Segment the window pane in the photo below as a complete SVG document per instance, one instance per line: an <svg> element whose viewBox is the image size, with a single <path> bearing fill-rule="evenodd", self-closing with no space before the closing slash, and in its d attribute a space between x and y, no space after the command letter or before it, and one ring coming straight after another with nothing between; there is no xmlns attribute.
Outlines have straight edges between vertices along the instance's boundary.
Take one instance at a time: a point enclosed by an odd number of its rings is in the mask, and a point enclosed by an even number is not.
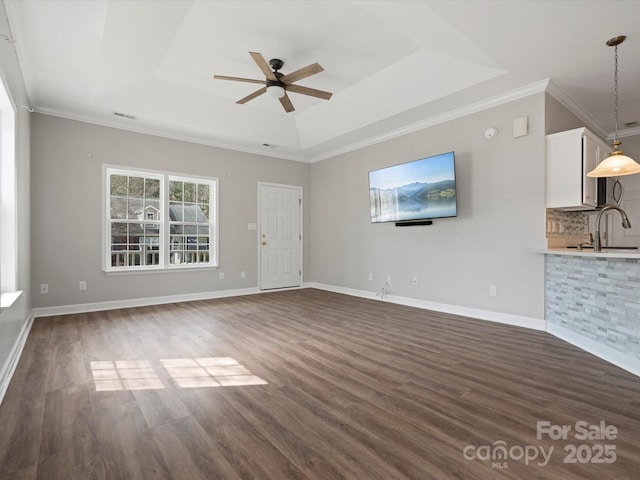
<svg viewBox="0 0 640 480"><path fill-rule="evenodd" d="M130 198L128 202L128 219L141 220L144 218L143 213L143 199Z"/></svg>
<svg viewBox="0 0 640 480"><path fill-rule="evenodd" d="M184 217L183 216L183 206L181 203L171 202L170 207L170 221L178 222L182 222Z"/></svg>
<svg viewBox="0 0 640 480"><path fill-rule="evenodd" d="M135 177L131 176L133 177L129 177L129 189L128 193L130 197L140 198L144 198L144 178L140 177Z"/></svg>
<svg viewBox="0 0 640 480"><path fill-rule="evenodd" d="M197 213L197 209L198 209L197 205L185 205L184 208L184 221L187 222L196 222L198 217Z"/></svg>
<svg viewBox="0 0 640 480"><path fill-rule="evenodd" d="M159 232L159 229L157 224L145 224L144 226L144 230L145 236L158 236Z"/></svg>
<svg viewBox="0 0 640 480"><path fill-rule="evenodd" d="M111 175L110 180L110 195L126 196L127 192L128 184L127 185L128 178L127 176L117 175Z"/></svg>
<svg viewBox="0 0 640 480"><path fill-rule="evenodd" d="M151 179L147 178L145 181L145 198L150 199L155 199L159 198L160 194L160 179Z"/></svg>
<svg viewBox="0 0 640 480"><path fill-rule="evenodd" d="M148 265L158 265L160 260L159 252L157 251L150 251L148 250L145 257L145 264Z"/></svg>
<svg viewBox="0 0 640 480"><path fill-rule="evenodd" d="M207 237L198 237L198 249L201 250L208 250L209 248L209 238Z"/></svg>
<svg viewBox="0 0 640 480"><path fill-rule="evenodd" d="M200 209L199 214L201 214L201 219L197 220L200 222L204 223L208 223L209 219L209 205L207 204L201 204L200 203L199 208Z"/></svg>
<svg viewBox="0 0 640 480"><path fill-rule="evenodd" d="M197 201L203 203L208 203L209 201L209 185L201 184L200 183L197 187L198 194Z"/></svg>
<svg viewBox="0 0 640 480"><path fill-rule="evenodd" d="M126 218L127 208L127 201L126 197L111 196L110 201L110 219L122 219Z"/></svg>
<svg viewBox="0 0 640 480"><path fill-rule="evenodd" d="M131 245L136 245L136 246L140 243L140 239L144 236L143 226L140 224L134 223L129 224L129 229L128 242L131 250Z"/></svg>
<svg viewBox="0 0 640 480"><path fill-rule="evenodd" d="M179 235L172 235L170 241L172 250L183 250L184 248L184 237Z"/></svg>
<svg viewBox="0 0 640 480"><path fill-rule="evenodd" d="M199 225L197 228L197 233L202 236L203 235L208 236L209 234L209 227L208 225L206 226Z"/></svg>
<svg viewBox="0 0 640 480"><path fill-rule="evenodd" d="M127 240L128 224L124 223L117 223L115 222L111 224L111 244L126 244Z"/></svg>
<svg viewBox="0 0 640 480"><path fill-rule="evenodd" d="M185 182L184 185L184 194L183 201L186 202L194 203L196 200L196 184L187 182Z"/></svg>
<svg viewBox="0 0 640 480"><path fill-rule="evenodd" d="M150 238L155 238L154 243L159 246L159 232L158 225L154 224L146 224L145 227L145 237L149 239Z"/></svg>
<svg viewBox="0 0 640 480"><path fill-rule="evenodd" d="M173 201L183 201L183 182L175 181L170 181L169 194L169 199Z"/></svg>
<svg viewBox="0 0 640 480"><path fill-rule="evenodd" d="M160 204L159 200L145 200L144 205L145 205L144 210L145 213L144 218L146 220L160 220Z"/></svg>

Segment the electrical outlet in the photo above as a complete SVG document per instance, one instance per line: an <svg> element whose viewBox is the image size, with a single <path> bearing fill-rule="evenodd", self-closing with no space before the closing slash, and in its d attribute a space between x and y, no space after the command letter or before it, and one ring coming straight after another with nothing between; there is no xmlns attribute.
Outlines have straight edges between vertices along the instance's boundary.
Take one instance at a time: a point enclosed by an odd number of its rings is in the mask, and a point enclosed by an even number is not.
<svg viewBox="0 0 640 480"><path fill-rule="evenodd" d="M48 294L48 284L44 283L46 284L40 284L40 293L43 294Z"/></svg>
<svg viewBox="0 0 640 480"><path fill-rule="evenodd" d="M368 280L372 281L373 279L373 273L369 273L368 276Z"/></svg>
<svg viewBox="0 0 640 480"><path fill-rule="evenodd" d="M497 287L494 285L490 285L489 290L490 297L491 296L497 296Z"/></svg>
<svg viewBox="0 0 640 480"><path fill-rule="evenodd" d="M417 276L413 276L412 279L412 284L413 286L417 286L418 284L418 278Z"/></svg>
<svg viewBox="0 0 640 480"><path fill-rule="evenodd" d="M240 276L241 280L242 279L246 278L246 271L241 271Z"/></svg>
<svg viewBox="0 0 640 480"><path fill-rule="evenodd" d="M222 280L225 278L224 273L225 272L219 272L219 279Z"/></svg>
<svg viewBox="0 0 640 480"><path fill-rule="evenodd" d="M87 282L85 281L79 281L79 290L81 291L83 291L87 290Z"/></svg>

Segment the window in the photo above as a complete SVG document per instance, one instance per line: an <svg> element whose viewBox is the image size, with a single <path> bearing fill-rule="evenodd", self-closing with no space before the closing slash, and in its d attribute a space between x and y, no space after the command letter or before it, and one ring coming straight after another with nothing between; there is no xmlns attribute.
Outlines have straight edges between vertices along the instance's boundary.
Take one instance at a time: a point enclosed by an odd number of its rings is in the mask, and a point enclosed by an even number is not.
<svg viewBox="0 0 640 480"><path fill-rule="evenodd" d="M106 231L105 238L104 271L147 270L217 266L217 179L211 178L175 175L156 171L127 169L104 166L105 188L105 219Z"/></svg>
<svg viewBox="0 0 640 480"><path fill-rule="evenodd" d="M0 293L14 292L18 289L17 275L18 271L18 193L17 189L18 185L17 168L15 152L16 131L15 122L15 110L7 89L0 79Z"/></svg>
<svg viewBox="0 0 640 480"><path fill-rule="evenodd" d="M182 264L205 263L209 262L210 254L210 201L211 189L210 184L185 178L170 177L169 182L170 252L170 263L176 265Z"/></svg>

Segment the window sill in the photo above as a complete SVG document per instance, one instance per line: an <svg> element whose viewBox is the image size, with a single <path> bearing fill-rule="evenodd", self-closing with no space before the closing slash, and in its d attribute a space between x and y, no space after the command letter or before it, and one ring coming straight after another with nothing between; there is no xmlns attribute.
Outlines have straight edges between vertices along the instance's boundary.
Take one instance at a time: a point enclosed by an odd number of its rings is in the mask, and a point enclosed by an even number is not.
<svg viewBox="0 0 640 480"><path fill-rule="evenodd" d="M14 303L18 300L23 292L21 291L17 291L13 292L7 292L0 294L0 318L3 313L11 307L12 307Z"/></svg>
<svg viewBox="0 0 640 480"><path fill-rule="evenodd" d="M165 268L150 268L142 269L120 270L105 270L104 273L109 276L127 275L144 274L162 274L166 273L179 272L181 273L208 270L216 270L220 268L219 265L199 265L197 266L185 266Z"/></svg>

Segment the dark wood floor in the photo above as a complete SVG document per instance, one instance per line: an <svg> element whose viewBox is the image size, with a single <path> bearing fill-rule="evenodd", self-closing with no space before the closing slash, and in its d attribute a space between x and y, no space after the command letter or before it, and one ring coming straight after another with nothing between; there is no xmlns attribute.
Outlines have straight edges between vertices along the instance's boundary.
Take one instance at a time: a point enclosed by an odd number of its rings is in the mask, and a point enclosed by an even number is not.
<svg viewBox="0 0 640 480"><path fill-rule="evenodd" d="M474 479L632 479L640 469L640 379L545 333L310 289L190 303L36 319L0 412L0 479L177 479ZM616 439L576 440L575 423L583 421L591 428L604 422L617 428ZM536 439L537 421L573 426L566 440ZM507 448L506 459L484 459L501 444ZM539 449L553 449L546 466ZM575 445L577 463L564 463L572 458L570 445ZM528 462L521 454L535 452L539 457Z"/></svg>

